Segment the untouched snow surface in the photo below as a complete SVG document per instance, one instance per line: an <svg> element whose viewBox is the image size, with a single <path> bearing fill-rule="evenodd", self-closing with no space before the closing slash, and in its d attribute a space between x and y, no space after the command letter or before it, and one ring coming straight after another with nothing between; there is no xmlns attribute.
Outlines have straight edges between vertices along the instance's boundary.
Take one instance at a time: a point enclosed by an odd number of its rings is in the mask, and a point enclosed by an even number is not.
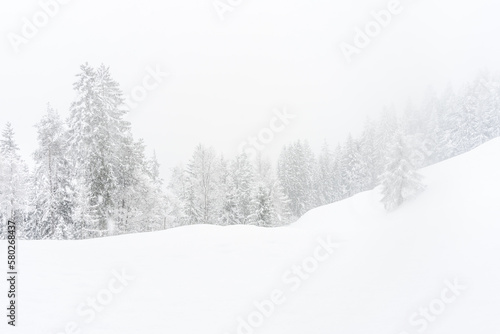
<svg viewBox="0 0 500 334"><path fill-rule="evenodd" d="M2 306L0 333L48 334L65 333L134 334L138 333L213 334L239 333L292 334L316 333L361 334L439 333L446 334L500 333L500 139L496 139L468 153L422 170L428 190L390 214L383 210L378 189L359 194L347 200L313 210L292 226L270 229L247 226L189 226L161 232L84 241L19 241L19 293L18 326L14 329L6 324L7 280L0 281L0 301ZM6 243L0 242L0 259L6 268ZM338 243L336 251L329 255L328 236Z"/></svg>

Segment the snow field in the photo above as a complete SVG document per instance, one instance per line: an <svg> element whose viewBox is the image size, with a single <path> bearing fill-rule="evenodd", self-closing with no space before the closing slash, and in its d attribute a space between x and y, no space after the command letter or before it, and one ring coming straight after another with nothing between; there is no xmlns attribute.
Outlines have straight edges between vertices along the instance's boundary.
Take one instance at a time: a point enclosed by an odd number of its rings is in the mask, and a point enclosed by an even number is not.
<svg viewBox="0 0 500 334"><path fill-rule="evenodd" d="M14 329L7 327L5 317L0 326L1 333L53 334L68 333L121 333L218 333L271 334L283 333L396 334L438 333L449 334L492 333L500 331L500 242L500 154L500 140L493 140L470 152L422 170L428 189L395 211L387 214L380 202L379 189L362 193L346 200L313 210L291 226L269 229L246 226L221 227L205 225L189 226L158 232L82 241L19 241L19 326ZM0 240L0 259L6 259L6 242ZM0 280L0 291L7 291L7 280ZM327 244L336 244L329 255Z"/></svg>

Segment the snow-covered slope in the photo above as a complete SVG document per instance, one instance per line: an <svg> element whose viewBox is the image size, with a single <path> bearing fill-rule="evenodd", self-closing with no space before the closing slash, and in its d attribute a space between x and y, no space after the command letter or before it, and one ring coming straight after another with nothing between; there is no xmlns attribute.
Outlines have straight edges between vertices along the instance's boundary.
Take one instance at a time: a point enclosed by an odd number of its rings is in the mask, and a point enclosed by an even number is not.
<svg viewBox="0 0 500 334"><path fill-rule="evenodd" d="M292 226L270 229L242 226L223 227L209 226L189 226L161 232L85 241L22 241L19 245L20 269L18 326L15 330L6 325L5 306L1 317L0 332L34 334L76 333L123 334L135 333L216 334L232 333L295 334L311 333L346 334L438 333L447 334L500 333L500 139L496 139L468 153L422 170L427 182L427 190L392 213L386 213L380 203L377 189L310 212ZM0 304L6 305L6 280L0 280ZM0 240L0 261L6 263L6 242ZM339 243L330 255L332 238Z"/></svg>

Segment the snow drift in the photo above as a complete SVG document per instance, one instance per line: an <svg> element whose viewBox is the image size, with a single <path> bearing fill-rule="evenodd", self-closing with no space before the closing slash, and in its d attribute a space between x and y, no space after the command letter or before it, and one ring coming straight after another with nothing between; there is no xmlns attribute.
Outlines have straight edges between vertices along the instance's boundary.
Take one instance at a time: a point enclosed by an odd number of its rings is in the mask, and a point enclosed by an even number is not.
<svg viewBox="0 0 500 334"><path fill-rule="evenodd" d="M313 210L291 226L269 229L246 226L189 226L160 232L83 241L19 241L19 312L17 329L9 327L4 314L0 332L35 334L78 333L120 334L137 333L215 334L234 333L290 334L316 333L363 334L438 333L449 334L492 333L500 331L500 139L495 139L470 152L422 170L428 189L390 214L383 210L378 189L362 193L346 200ZM6 241L0 240L0 259L6 259ZM338 244L333 254L327 251L332 238ZM1 295L6 296L7 284L3 279L0 284Z"/></svg>

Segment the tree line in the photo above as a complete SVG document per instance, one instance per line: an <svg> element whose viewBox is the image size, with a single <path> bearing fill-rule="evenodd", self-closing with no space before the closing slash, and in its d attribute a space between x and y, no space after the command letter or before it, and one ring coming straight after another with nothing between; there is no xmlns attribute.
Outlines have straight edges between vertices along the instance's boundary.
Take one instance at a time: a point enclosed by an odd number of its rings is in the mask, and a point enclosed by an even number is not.
<svg viewBox="0 0 500 334"><path fill-rule="evenodd" d="M497 74L484 73L455 93L451 88L439 95L430 90L420 107L409 106L402 113L386 108L377 120L368 120L358 136L350 136L334 147L325 142L319 153L314 152L306 139L285 145L276 163L259 156L251 160L243 153L229 160L208 146L198 145L187 163L173 169L168 183L160 178L159 165L155 156L146 157L144 142L133 138L130 124L124 120L123 95L117 82L112 79L108 68L102 65L96 69L84 63L74 84L75 98L70 107L69 118L64 121L49 104L41 120L36 124L38 147L33 154L34 166L30 171L20 156L11 124L7 124L3 129L0 140L0 236L5 237L6 219L13 219L18 223L19 237L29 239L80 239L157 230L191 224L210 224L227 225L242 224L269 227L284 225L294 221L310 209L341 200L381 185L382 200L387 210L392 210L424 188L418 169L466 152L490 139L500 136L500 78Z"/></svg>
<svg viewBox="0 0 500 334"><path fill-rule="evenodd" d="M211 148L198 145L188 165L175 168L168 187L169 209L169 221L175 226L187 224L204 223L225 225L232 224L253 224L261 226L277 226L294 221L313 208L345 199L361 192L381 186L382 201L387 210L394 210L407 199L413 197L425 188L418 169L444 160L468 151L493 138L500 136L500 79L498 75L485 72L456 92L450 86L440 96L430 88L421 106L415 108L410 102L402 113L387 107L376 120L367 120L361 133L356 136L349 135L342 143L332 146L325 142L319 153L315 153L306 139L285 145L275 165L259 156L252 162L243 154L228 162Z"/></svg>

